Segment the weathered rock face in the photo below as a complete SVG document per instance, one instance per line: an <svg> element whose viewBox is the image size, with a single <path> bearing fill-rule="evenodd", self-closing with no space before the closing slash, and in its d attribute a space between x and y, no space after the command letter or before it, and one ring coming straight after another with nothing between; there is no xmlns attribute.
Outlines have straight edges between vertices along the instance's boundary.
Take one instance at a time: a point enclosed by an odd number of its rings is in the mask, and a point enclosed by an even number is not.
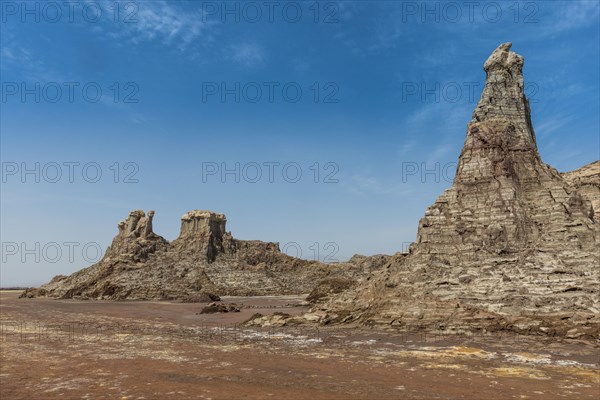
<svg viewBox="0 0 600 400"><path fill-rule="evenodd" d="M355 280L346 278L335 277L320 281L307 297L306 300L311 303L318 303L330 298L332 296L345 291L355 286L357 282Z"/></svg>
<svg viewBox="0 0 600 400"><path fill-rule="evenodd" d="M226 229L226 216L209 211L194 210L181 217L181 231L179 237L171 243L152 231L153 210L146 214L139 210L130 213L127 219L118 224L118 233L100 262L68 276L58 276L40 288L27 290L22 297L43 297L107 299L121 300L126 299L146 300L150 299L191 301L197 298L209 298L216 295L253 295L298 294L309 293L320 280L337 276L356 281L369 275L370 271L382 266L385 259L380 256L373 258L361 257L360 261L331 265L294 258L282 253L277 243L237 240Z"/></svg>
<svg viewBox="0 0 600 400"><path fill-rule="evenodd" d="M118 233L107 250L105 256L108 259L116 259L129 258L138 262L147 259L149 255L159 250L165 250L169 245L168 241L153 232L152 227L152 219L154 215L154 211L149 211L147 217L143 210L136 210L131 212L126 220L119 222L118 227Z"/></svg>
<svg viewBox="0 0 600 400"><path fill-rule="evenodd" d="M555 169L541 162L530 118L529 105L523 90L523 57L509 51L511 44L503 44L494 51L484 66L487 76L485 89L469 123L453 186L438 198L420 221L417 238L408 256L397 254L377 276L356 289L344 293L314 311L325 320L353 321L395 327L413 327L457 329L506 329L572 336L597 335L600 328L599 261L600 229L593 216L590 200L576 189L586 184L568 183ZM588 173L582 173L586 178L571 178L577 182L587 181Z"/></svg>
<svg viewBox="0 0 600 400"><path fill-rule="evenodd" d="M596 222L600 222L600 161L595 161L576 170L564 173L561 174L565 180L587 199L591 202L594 214L594 219Z"/></svg>
<svg viewBox="0 0 600 400"><path fill-rule="evenodd" d="M173 243L173 247L179 252L191 254L206 260L209 262L213 262L219 254L232 252L233 237L225 231L226 223L226 218L224 214L219 214L209 211L199 210L195 210L184 214L181 218L181 229L179 237Z"/></svg>

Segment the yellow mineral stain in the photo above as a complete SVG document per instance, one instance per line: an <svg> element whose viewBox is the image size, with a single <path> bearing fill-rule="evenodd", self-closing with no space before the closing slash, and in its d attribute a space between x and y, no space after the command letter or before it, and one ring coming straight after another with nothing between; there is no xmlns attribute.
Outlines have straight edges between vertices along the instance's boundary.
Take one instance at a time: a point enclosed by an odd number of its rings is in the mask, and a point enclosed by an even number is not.
<svg viewBox="0 0 600 400"><path fill-rule="evenodd" d="M541 371L530 368L514 367L501 367L491 369L490 371L493 376L504 377L512 377L533 379L540 380L546 380L551 379Z"/></svg>
<svg viewBox="0 0 600 400"><path fill-rule="evenodd" d="M584 381L589 383L600 384L600 374L597 369L577 367L575 366L562 366L560 367L554 367L553 370L560 373L576 379L580 384Z"/></svg>

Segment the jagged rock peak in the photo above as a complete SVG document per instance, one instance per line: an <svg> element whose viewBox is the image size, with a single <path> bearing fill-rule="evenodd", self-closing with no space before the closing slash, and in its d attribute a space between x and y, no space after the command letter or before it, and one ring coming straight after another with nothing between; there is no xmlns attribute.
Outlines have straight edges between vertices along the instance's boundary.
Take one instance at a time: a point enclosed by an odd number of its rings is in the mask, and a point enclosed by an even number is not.
<svg viewBox="0 0 600 400"><path fill-rule="evenodd" d="M484 64L484 70L489 74L490 72L498 69L517 72L517 74L522 73L522 69L524 64L524 58L516 53L511 51L512 43L508 42L502 44L497 47Z"/></svg>
<svg viewBox="0 0 600 400"><path fill-rule="evenodd" d="M146 215L143 210L135 210L130 212L126 219L118 223L118 227L119 231L118 236L125 237L138 237L145 238L150 236L153 234L152 225L152 220L155 212L151 210Z"/></svg>
<svg viewBox="0 0 600 400"><path fill-rule="evenodd" d="M118 233L114 238L104 257L118 259L125 257L138 261L144 259L150 254L160 249L166 249L168 246L168 241L153 232L152 222L155 212L150 210L146 213L142 210L132 210L126 219L118 223Z"/></svg>
<svg viewBox="0 0 600 400"><path fill-rule="evenodd" d="M510 148L522 150L533 150L537 153L535 136L531 121L529 102L525 96L523 72L524 58L510 50L512 43L504 43L493 52L484 64L484 69L486 73L486 82L480 99L473 113L472 122L485 122L489 121L497 125L511 125L499 130L505 135L497 140L503 139Z"/></svg>

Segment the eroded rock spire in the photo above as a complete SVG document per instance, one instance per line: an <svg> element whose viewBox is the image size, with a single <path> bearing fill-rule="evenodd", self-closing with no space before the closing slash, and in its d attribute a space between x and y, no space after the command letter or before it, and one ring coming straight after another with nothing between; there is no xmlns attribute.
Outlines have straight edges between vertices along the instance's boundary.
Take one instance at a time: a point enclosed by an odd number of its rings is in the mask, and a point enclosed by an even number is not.
<svg viewBox="0 0 600 400"><path fill-rule="evenodd" d="M420 220L416 242L410 248L410 254L397 254L383 272L363 285L332 300L320 312L324 322L343 317L345 321L359 320L367 324L454 329L545 329L535 332L570 336L597 335L600 330L598 286L600 279L598 248L600 244L600 230L590 201L554 169L541 161L535 142L528 102L524 94L523 57L510 51L511 43L499 45L485 63L486 84L468 127L453 186L441 195ZM600 175L589 173L584 176L586 184Z"/></svg>
<svg viewBox="0 0 600 400"><path fill-rule="evenodd" d="M527 149L533 149L537 152L533 128L531 123L529 102L525 94L525 87L523 75L524 58L510 50L512 43L504 43L499 46L490 56L484 64L484 69L486 73L486 83L478 103L473 113L473 121L476 122L505 120L510 121L514 130L505 138L507 143L514 148Z"/></svg>

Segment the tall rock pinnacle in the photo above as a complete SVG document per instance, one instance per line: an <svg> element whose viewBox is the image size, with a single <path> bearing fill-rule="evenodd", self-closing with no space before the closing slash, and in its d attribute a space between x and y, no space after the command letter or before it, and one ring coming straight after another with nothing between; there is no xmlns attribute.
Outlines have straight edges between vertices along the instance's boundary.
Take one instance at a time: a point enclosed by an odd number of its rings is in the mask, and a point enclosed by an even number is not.
<svg viewBox="0 0 600 400"><path fill-rule="evenodd" d="M533 129L531 122L529 102L525 95L525 88L523 76L524 57L510 51L512 43L504 43L493 52L484 64L484 69L486 73L486 83L478 103L473 113L473 122L479 122L502 119L510 120L515 129L509 140L509 145L514 148L533 149L537 151Z"/></svg>
<svg viewBox="0 0 600 400"><path fill-rule="evenodd" d="M597 214L593 212L592 203L554 169L541 161L531 123L529 104L524 94L523 57L510 51L511 43L499 45L485 63L486 84L468 127L452 188L446 190L426 212L419 225L416 243L411 246L410 255L396 255L386 270L366 284L331 301L325 309L371 324L406 325L484 328L508 326L518 318L535 322L533 326L546 326L544 332L563 334L576 327L587 326L576 335L600 331L598 289L600 232ZM553 320L562 312L571 315L563 320ZM473 319L473 312L481 314Z"/></svg>
<svg viewBox="0 0 600 400"><path fill-rule="evenodd" d="M485 87L468 127L465 141L460 157L453 187L438 199L421 220L418 236L419 252L436 255L453 264L468 257L475 259L486 258L485 254L518 254L526 250L539 250L558 253L557 243L563 251L594 248L596 226L591 218L591 203L569 187L557 171L541 162L531 124L528 102L523 92L523 57L509 51L510 42L498 47L483 65L487 75ZM577 241L567 240L575 235ZM581 223L572 224L575 219Z"/></svg>

